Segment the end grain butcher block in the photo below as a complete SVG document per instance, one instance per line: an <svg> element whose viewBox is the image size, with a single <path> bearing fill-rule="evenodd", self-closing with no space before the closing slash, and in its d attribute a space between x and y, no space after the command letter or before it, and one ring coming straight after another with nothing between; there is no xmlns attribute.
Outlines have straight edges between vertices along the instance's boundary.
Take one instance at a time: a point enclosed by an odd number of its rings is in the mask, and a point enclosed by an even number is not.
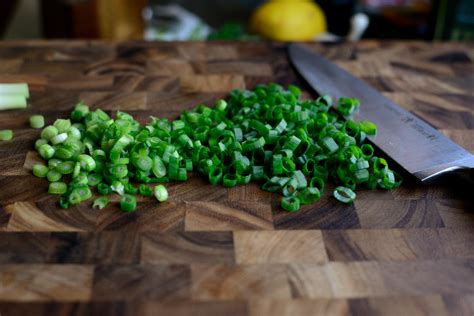
<svg viewBox="0 0 474 316"><path fill-rule="evenodd" d="M235 88L252 88L258 83L278 82L285 85L292 83L306 87L289 65L284 45L263 43L142 43L64 42L2 42L0 46L0 82L27 82L32 92L29 109L0 112L0 127L14 129L15 137L12 141L0 143L0 315L186 315L315 315L320 314L353 315L474 315L474 217L473 188L460 183L441 186L422 186L410 180L394 191L360 191L355 204L347 206L338 203L327 194L317 203L303 207L298 213L286 213L280 209L277 196L260 190L256 184L229 188L211 185L194 174L187 183L169 183L170 201L161 204L146 198L134 214L126 214L113 205L101 211L92 209L89 202L67 210L58 209L56 197L47 195L47 182L32 176L30 170L35 157L31 149L40 131L28 128L28 117L33 114L44 114L48 123L67 114L80 99L94 108L128 111L144 123L151 115L175 118L182 111L200 103L212 104ZM314 45L315 49L351 72L369 82L392 99L424 119L472 152L474 147L474 46L465 44L364 41L358 44Z"/></svg>

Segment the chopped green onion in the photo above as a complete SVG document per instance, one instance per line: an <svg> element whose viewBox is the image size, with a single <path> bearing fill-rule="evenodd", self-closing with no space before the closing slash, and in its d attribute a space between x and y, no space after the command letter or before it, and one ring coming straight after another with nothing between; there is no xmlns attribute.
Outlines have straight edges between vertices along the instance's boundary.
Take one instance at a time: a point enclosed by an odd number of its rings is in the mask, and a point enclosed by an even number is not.
<svg viewBox="0 0 474 316"><path fill-rule="evenodd" d="M262 189L282 195L281 208L290 211L296 211L303 205L316 202L320 197L328 180L341 185L335 192L335 196L345 202L351 197L348 193L360 186L389 189L400 186L401 177L390 168L384 159L374 156L374 147L364 143L366 136L376 134L376 125L365 121L358 123L343 118L339 115L349 115L358 109L359 103L358 99L340 98L336 110L331 110L332 100L329 96L323 96L315 100L300 100L301 92L297 87L291 86L286 90L278 84L256 85L254 91L234 90L226 100L218 100L213 108L201 104L172 121L152 117L150 122L144 126L128 113L118 111L114 117L99 109L91 111L83 102L77 104L68 119L57 119L54 124L43 129L40 140L36 141L35 148L41 156L48 161L49 170L44 173L43 167L36 167L36 173L54 182L59 181L64 174L70 180L67 191L60 197L60 206L66 208L91 197L91 188L95 188L100 195L107 195L115 192L121 195L126 210L134 210L136 206L135 194L139 193L144 196L155 195L159 201L167 197L166 189L157 186L152 190L151 184L163 183L171 180L184 181L188 179L188 172L196 171L207 178L211 184L222 184L227 187L247 184L251 181L260 182Z"/></svg>
<svg viewBox="0 0 474 316"><path fill-rule="evenodd" d="M157 178L161 178L165 176L166 176L166 169L165 165L162 160L159 156L155 156L153 159L152 166L152 170L154 174Z"/></svg>
<svg viewBox="0 0 474 316"><path fill-rule="evenodd" d="M95 199L92 206L93 208L97 208L101 210L107 206L109 202L109 198L105 197L100 197Z"/></svg>
<svg viewBox="0 0 474 316"><path fill-rule="evenodd" d="M56 194L61 195L66 193L67 191L67 184L63 182L52 182L49 184L48 193L51 194Z"/></svg>
<svg viewBox="0 0 474 316"><path fill-rule="evenodd" d="M118 181L114 181L110 187L112 191L113 191L123 196L125 194L124 189L124 185Z"/></svg>
<svg viewBox="0 0 474 316"><path fill-rule="evenodd" d="M139 193L143 196L152 196L153 194L153 189L149 187L149 186L145 184L141 184L139 187Z"/></svg>
<svg viewBox="0 0 474 316"><path fill-rule="evenodd" d="M81 101L81 102L76 105L74 110L71 114L71 119L74 121L79 121L83 119L89 112L89 107L86 105Z"/></svg>
<svg viewBox="0 0 474 316"><path fill-rule="evenodd" d="M318 188L314 187L304 188L298 195L298 198L300 202L300 204L304 205L311 204L319 200L321 196L321 194Z"/></svg>
<svg viewBox="0 0 474 316"><path fill-rule="evenodd" d="M41 132L41 137L46 140L49 141L54 137L58 135L58 131L57 128L51 125L43 129L42 134Z"/></svg>
<svg viewBox="0 0 474 316"><path fill-rule="evenodd" d="M22 95L12 94L0 94L0 110L22 109L27 107L27 102L26 97Z"/></svg>
<svg viewBox="0 0 474 316"><path fill-rule="evenodd" d="M43 144L38 148L38 152L42 158L47 159L49 159L53 157L55 152L54 148L48 144Z"/></svg>
<svg viewBox="0 0 474 316"><path fill-rule="evenodd" d="M339 186L333 191L333 195L336 199L337 200L343 203L349 204L347 203L352 203L353 201L356 197L356 193L350 189L346 187Z"/></svg>
<svg viewBox="0 0 474 316"><path fill-rule="evenodd" d="M51 169L53 169L57 167L62 161L58 159L53 158L48 161L48 167Z"/></svg>
<svg viewBox="0 0 474 316"><path fill-rule="evenodd" d="M141 170L145 171L149 171L152 167L153 162L151 158L147 156L137 156L139 157L135 157L135 159L132 159L133 164L134 162L135 167Z"/></svg>
<svg viewBox="0 0 474 316"><path fill-rule="evenodd" d="M92 195L91 191L88 186L83 184L79 184L73 189L69 195L69 203L73 205L76 205L84 201L89 199Z"/></svg>
<svg viewBox="0 0 474 316"><path fill-rule="evenodd" d="M59 172L53 169L48 171L47 176L48 181L52 182L56 182L60 180L62 176L63 175Z"/></svg>
<svg viewBox="0 0 474 316"><path fill-rule="evenodd" d="M44 119L45 118L41 115L32 115L29 120L30 120L30 126L37 129L39 128L43 128L45 124Z"/></svg>
<svg viewBox="0 0 474 316"><path fill-rule="evenodd" d="M7 141L12 139L13 137L13 131L11 130L0 130L0 141Z"/></svg>
<svg viewBox="0 0 474 316"><path fill-rule="evenodd" d="M137 193L138 191L139 190L132 185L134 184L128 183L124 186L124 191L126 194L130 194L133 195Z"/></svg>
<svg viewBox="0 0 474 316"><path fill-rule="evenodd" d="M103 195L107 195L112 193L113 192L110 186L104 183L99 183L97 187L97 190L99 194Z"/></svg>
<svg viewBox="0 0 474 316"><path fill-rule="evenodd" d="M154 189L154 195L159 202L163 202L167 200L168 198L168 192L164 186L162 185L156 185Z"/></svg>
<svg viewBox="0 0 474 316"><path fill-rule="evenodd" d="M233 187L237 185L237 179L236 175L232 174L225 174L223 178L223 185L227 187Z"/></svg>
<svg viewBox="0 0 474 316"><path fill-rule="evenodd" d="M377 127L373 122L367 121L361 121L359 122L360 130L363 132L367 135L376 135L377 131Z"/></svg>
<svg viewBox="0 0 474 316"><path fill-rule="evenodd" d="M102 175L98 173L92 173L87 176L89 186L97 186L103 179Z"/></svg>
<svg viewBox="0 0 474 316"><path fill-rule="evenodd" d="M41 139L37 139L35 142L35 150L37 150L38 152L39 147L44 144L47 144L48 142L47 140L40 138Z"/></svg>
<svg viewBox="0 0 474 316"><path fill-rule="evenodd" d="M26 98L29 98L29 89L27 84L25 83L2 83L4 84L0 84L0 95L18 95L22 96Z"/></svg>
<svg viewBox="0 0 474 316"><path fill-rule="evenodd" d="M285 210L292 212L299 210L300 206L300 202L298 198L294 197L283 197L281 201L281 207Z"/></svg>
<svg viewBox="0 0 474 316"><path fill-rule="evenodd" d="M218 167L212 169L209 174L209 181L210 183L215 185L220 183L222 179L222 169Z"/></svg>
<svg viewBox="0 0 474 316"><path fill-rule="evenodd" d="M120 201L120 207L123 211L127 212L131 212L135 211L136 207L136 197L132 195L126 194L124 195L123 195Z"/></svg>
<svg viewBox="0 0 474 316"><path fill-rule="evenodd" d="M47 176L49 169L47 166L40 164L35 164L33 167L33 174L37 177L41 178L45 178Z"/></svg>
<svg viewBox="0 0 474 316"><path fill-rule="evenodd" d="M53 145L56 145L62 143L66 141L68 137L67 133L61 133L51 138L50 140Z"/></svg>
<svg viewBox="0 0 474 316"><path fill-rule="evenodd" d="M82 169L86 171L92 171L95 169L96 165L95 161L94 160L91 156L85 154L81 154L78 158L78 162L80 163L81 170Z"/></svg>
<svg viewBox="0 0 474 316"><path fill-rule="evenodd" d="M62 174L64 175L73 173L75 165L75 163L71 161L65 161L60 163L56 166L56 170Z"/></svg>
<svg viewBox="0 0 474 316"><path fill-rule="evenodd" d="M54 122L53 126L56 127L59 133L64 133L68 132L71 127L71 123L69 119L58 119Z"/></svg>
<svg viewBox="0 0 474 316"><path fill-rule="evenodd" d="M351 114L358 109L360 104L358 99L352 98L340 98L338 104L337 110L343 115L349 115Z"/></svg>

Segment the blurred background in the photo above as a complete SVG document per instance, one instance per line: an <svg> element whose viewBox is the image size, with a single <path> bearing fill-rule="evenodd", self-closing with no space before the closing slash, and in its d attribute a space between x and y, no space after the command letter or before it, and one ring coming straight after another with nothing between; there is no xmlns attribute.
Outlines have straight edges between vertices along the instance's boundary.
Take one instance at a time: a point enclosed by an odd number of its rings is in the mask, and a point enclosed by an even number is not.
<svg viewBox="0 0 474 316"><path fill-rule="evenodd" d="M264 39L283 40L317 40L336 41L345 39L376 38L474 41L474 0L320 0L316 1L290 0L263 1L259 0L177 0L173 1L159 0L0 0L0 39L79 38L119 40L240 40L254 41Z"/></svg>

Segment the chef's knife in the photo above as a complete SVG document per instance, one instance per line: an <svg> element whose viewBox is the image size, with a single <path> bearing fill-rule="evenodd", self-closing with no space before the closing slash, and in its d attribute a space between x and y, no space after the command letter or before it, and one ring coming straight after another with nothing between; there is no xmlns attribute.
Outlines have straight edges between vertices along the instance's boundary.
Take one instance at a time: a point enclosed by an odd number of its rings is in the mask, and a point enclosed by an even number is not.
<svg viewBox="0 0 474 316"><path fill-rule="evenodd" d="M459 169L474 168L474 156L460 146L449 139L425 122L396 104L363 81L317 54L313 51L299 44L290 44L289 49L290 59L298 71L316 92L321 95L329 95L336 100L342 97L351 97L358 98L361 103L360 109L351 118L355 121L368 120L374 122L378 127L377 136L369 138L376 146L393 159L422 182L427 181L447 172Z"/></svg>

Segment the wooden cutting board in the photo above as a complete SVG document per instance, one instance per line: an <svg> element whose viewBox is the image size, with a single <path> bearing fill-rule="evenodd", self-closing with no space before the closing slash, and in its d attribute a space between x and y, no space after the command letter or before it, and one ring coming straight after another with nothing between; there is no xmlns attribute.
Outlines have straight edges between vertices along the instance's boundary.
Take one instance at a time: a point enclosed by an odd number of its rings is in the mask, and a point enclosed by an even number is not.
<svg viewBox="0 0 474 316"><path fill-rule="evenodd" d="M291 83L306 87L290 67L282 44L183 43L27 42L0 42L0 82L28 82L33 93L27 110L0 112L0 129L12 128L15 134L13 141L0 143L0 315L87 315L91 314L150 315L280 315L353 314L426 315L441 314L470 315L474 314L474 189L457 182L442 186L421 186L408 179L401 188L391 191L360 191L354 205L344 206L334 201L327 192L321 201L292 214L280 210L277 196L260 190L256 184L231 189L210 185L195 174L187 183L169 183L170 201L162 204L144 198L134 214L124 214L114 204L101 211L91 209L89 202L65 211L57 208L57 198L47 195L47 182L32 176L30 170L35 158L32 148L39 131L28 128L28 116L42 113L50 124L55 118L65 116L80 99L94 108L128 111L144 123L150 115L174 118L182 111L200 103L212 105L217 98L224 97L234 88L251 88L258 83L278 82L285 85ZM357 44L313 45L316 49L356 75L361 77L468 149L474 152L474 44L365 41Z"/></svg>

